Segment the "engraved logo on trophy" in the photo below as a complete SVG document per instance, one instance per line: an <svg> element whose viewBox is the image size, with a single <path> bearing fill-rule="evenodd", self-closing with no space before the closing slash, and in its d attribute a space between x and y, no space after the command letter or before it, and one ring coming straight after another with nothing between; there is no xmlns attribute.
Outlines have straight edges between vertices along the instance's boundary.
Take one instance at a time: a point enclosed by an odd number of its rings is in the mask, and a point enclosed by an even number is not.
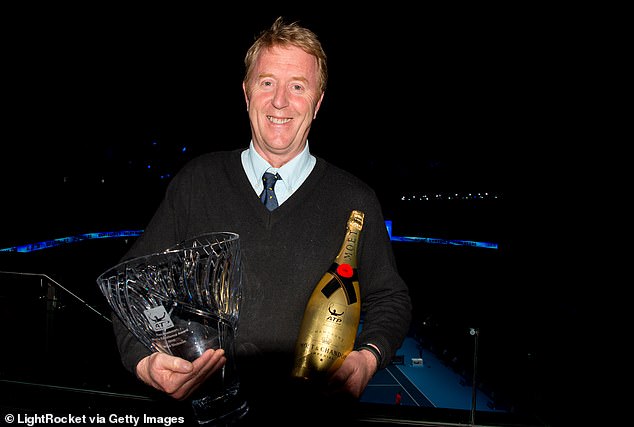
<svg viewBox="0 0 634 427"><path fill-rule="evenodd" d="M164 307L161 305L159 306L148 309L143 312L146 317L149 321L152 329L157 332L163 331L175 326Z"/></svg>

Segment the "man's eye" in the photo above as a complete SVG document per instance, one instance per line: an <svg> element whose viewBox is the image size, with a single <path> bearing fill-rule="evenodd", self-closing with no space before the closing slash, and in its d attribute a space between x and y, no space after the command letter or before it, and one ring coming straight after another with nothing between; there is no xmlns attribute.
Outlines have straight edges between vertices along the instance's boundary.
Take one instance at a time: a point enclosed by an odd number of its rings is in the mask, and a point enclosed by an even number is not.
<svg viewBox="0 0 634 427"><path fill-rule="evenodd" d="M261 85L266 86L272 86L272 82L268 81L265 81L261 83L263 84Z"/></svg>
<svg viewBox="0 0 634 427"><path fill-rule="evenodd" d="M303 90L303 86L298 84L296 84L292 86L293 90L297 91L301 91Z"/></svg>

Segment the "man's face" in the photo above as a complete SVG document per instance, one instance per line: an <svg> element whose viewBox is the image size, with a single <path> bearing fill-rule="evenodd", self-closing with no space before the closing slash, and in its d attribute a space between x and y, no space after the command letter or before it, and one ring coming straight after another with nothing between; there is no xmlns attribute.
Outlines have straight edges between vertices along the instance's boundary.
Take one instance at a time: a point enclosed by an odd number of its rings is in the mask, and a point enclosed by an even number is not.
<svg viewBox="0 0 634 427"><path fill-rule="evenodd" d="M300 153L304 149L311 124L320 106L323 96L319 91L317 59L297 47L274 47L261 52L255 63L251 79L243 86L251 125L253 141L256 151L274 167L280 167Z"/></svg>

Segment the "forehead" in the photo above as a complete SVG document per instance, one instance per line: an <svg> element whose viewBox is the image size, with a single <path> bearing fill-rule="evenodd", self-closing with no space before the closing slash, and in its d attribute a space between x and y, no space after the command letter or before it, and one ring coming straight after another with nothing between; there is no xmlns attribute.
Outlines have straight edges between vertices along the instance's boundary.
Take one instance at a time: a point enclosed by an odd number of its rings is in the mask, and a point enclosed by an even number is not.
<svg viewBox="0 0 634 427"><path fill-rule="evenodd" d="M270 74L281 78L290 76L301 77L311 80L317 78L317 69L318 67L317 58L307 53L298 47L292 46L275 46L270 48L263 50L258 57L255 66L256 75Z"/></svg>

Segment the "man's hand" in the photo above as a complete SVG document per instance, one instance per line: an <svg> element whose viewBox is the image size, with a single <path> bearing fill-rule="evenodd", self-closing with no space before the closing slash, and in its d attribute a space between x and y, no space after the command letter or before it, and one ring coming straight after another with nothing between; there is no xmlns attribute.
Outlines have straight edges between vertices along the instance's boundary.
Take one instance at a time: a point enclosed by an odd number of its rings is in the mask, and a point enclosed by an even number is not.
<svg viewBox="0 0 634 427"><path fill-rule="evenodd" d="M226 362L225 354L223 349L208 349L198 358L192 362L173 356L158 352L152 354L144 358L137 364L136 373L142 381L178 400L186 399L211 375L223 366Z"/></svg>
<svg viewBox="0 0 634 427"><path fill-rule="evenodd" d="M346 358L338 370L333 373L329 380L329 391L335 394L344 393L352 396L358 399L377 370L378 364L376 357L368 350L361 349L360 351L352 351Z"/></svg>

